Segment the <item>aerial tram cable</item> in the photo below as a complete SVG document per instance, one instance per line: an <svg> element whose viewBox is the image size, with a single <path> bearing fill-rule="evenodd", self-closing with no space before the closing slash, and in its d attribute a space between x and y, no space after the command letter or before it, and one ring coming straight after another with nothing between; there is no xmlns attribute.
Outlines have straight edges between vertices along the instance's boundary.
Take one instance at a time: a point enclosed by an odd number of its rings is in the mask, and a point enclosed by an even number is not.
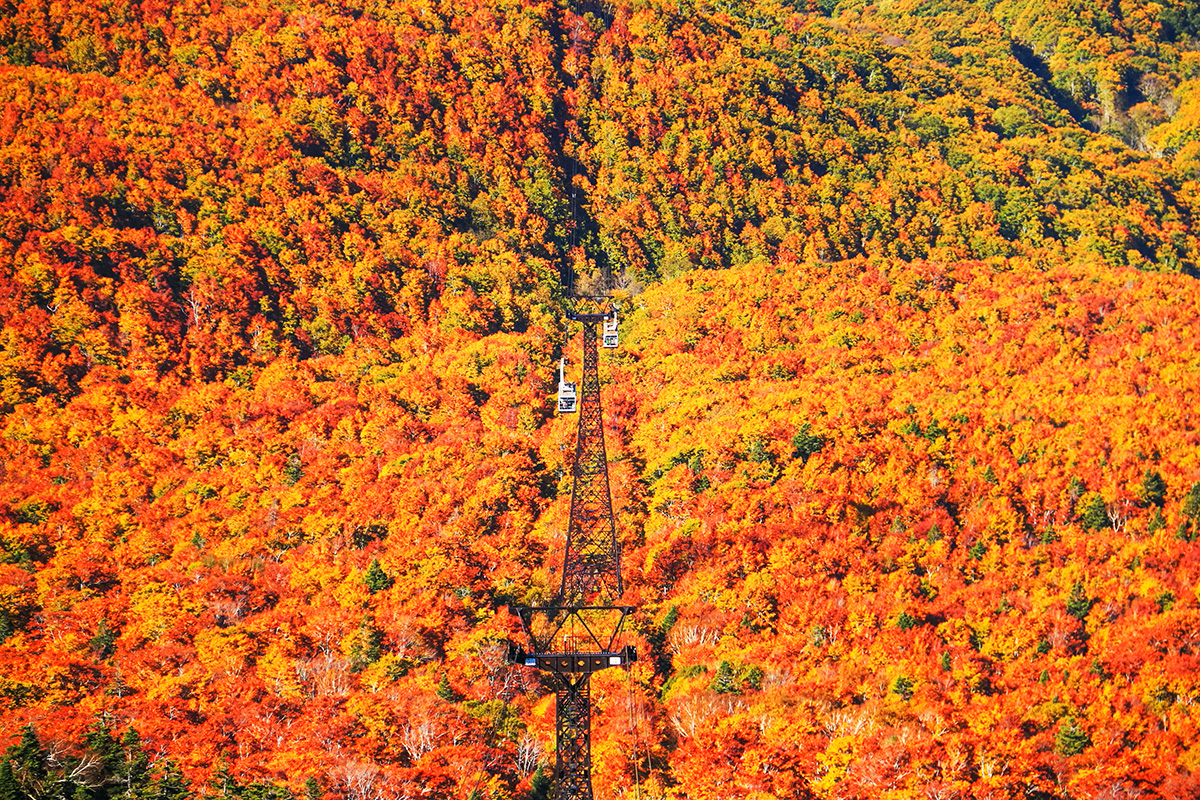
<svg viewBox="0 0 1200 800"><path fill-rule="evenodd" d="M556 689L556 800L593 800L591 780L591 675L606 668L627 666L638 658L634 646L622 644L625 623L634 608L620 604L624 593L621 571L621 556L612 506L603 428L598 349L620 346L615 301L611 294L611 280L602 261L600 280L588 282L586 295L579 293L574 265L579 212L576 160L559 153L560 164L570 161L571 245L559 264L567 322L582 323L581 379L577 384L566 379L564 357L559 364L558 412L576 414L578 420L566 545L562 563L562 582L555 599L545 606L515 608L524 630L528 650L513 643L509 649L509 662L539 669ZM636 765L637 729L634 725L635 773L640 792L640 773ZM578 48L580 19L577 15L573 47ZM568 136L562 136L561 148L568 149Z"/></svg>
<svg viewBox="0 0 1200 800"><path fill-rule="evenodd" d="M619 324L615 302L611 298L611 276L602 268L600 293L584 295L578 293L577 274L574 263L579 242L580 210L578 178L580 174L577 154L579 141L575 138L581 134L578 119L573 126L567 126L563 142L563 151L573 150L577 153L564 152L560 154L569 165L570 174L566 189L569 193L571 214L568 252L561 255L563 262L560 269L561 287L569 310L567 316L569 320L581 321L580 308L599 309L602 326L601 345L607 349L619 348ZM564 359L560 359L557 404L558 414L575 413L578 407L577 383L566 380ZM568 12L574 15L571 27L572 77L578 90L581 64L580 30L585 18L568 7Z"/></svg>

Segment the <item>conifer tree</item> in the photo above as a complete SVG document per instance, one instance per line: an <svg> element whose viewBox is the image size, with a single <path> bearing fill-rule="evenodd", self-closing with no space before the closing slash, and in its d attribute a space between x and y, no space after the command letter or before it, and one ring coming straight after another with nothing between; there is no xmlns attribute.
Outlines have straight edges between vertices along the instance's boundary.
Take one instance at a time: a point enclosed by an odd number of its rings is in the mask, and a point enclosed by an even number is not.
<svg viewBox="0 0 1200 800"><path fill-rule="evenodd" d="M49 788L49 777L46 765L45 753L31 725L27 725L24 729L19 743L9 748L5 762L10 764L11 770L24 795L30 798L40 798Z"/></svg>
<svg viewBox="0 0 1200 800"><path fill-rule="evenodd" d="M89 728L84 737L84 744L91 753L98 758L103 766L106 776L118 775L122 767L123 755L120 744L104 720L99 718Z"/></svg>
<svg viewBox="0 0 1200 800"><path fill-rule="evenodd" d="M1074 584L1066 604L1066 609L1069 614L1080 620L1084 620L1090 611L1092 604L1092 600L1088 598L1084 590L1083 583L1080 581Z"/></svg>
<svg viewBox="0 0 1200 800"><path fill-rule="evenodd" d="M150 759L142 746L141 739L136 730L130 726L123 735L120 742L124 758L117 771L116 776L119 783L123 784L121 794L128 800L133 800L145 792L150 784Z"/></svg>
<svg viewBox="0 0 1200 800"><path fill-rule="evenodd" d="M5 758L0 763L0 800L23 800L27 797L18 784L9 759Z"/></svg>
<svg viewBox="0 0 1200 800"><path fill-rule="evenodd" d="M383 571L378 559L374 559L370 565L364 577L364 582L370 593L373 594L390 588L393 582L391 578Z"/></svg>
<svg viewBox="0 0 1200 800"><path fill-rule="evenodd" d="M549 800L552 783L550 779L546 774L543 766L539 764L531 780L531 791L529 796L530 800Z"/></svg>
<svg viewBox="0 0 1200 800"><path fill-rule="evenodd" d="M1098 493L1094 493L1084 508L1082 516L1083 528L1091 530L1103 530L1109 526L1109 521L1105 504L1102 496Z"/></svg>
<svg viewBox="0 0 1200 800"><path fill-rule="evenodd" d="M738 688L736 684L734 673L731 664L726 660L721 660L718 666L716 674L711 684L711 688L718 693L732 693L737 692Z"/></svg>
<svg viewBox="0 0 1200 800"><path fill-rule="evenodd" d="M191 795L190 785L177 765L169 759L163 759L156 762L153 771L153 777L145 791L144 800L183 800Z"/></svg>
<svg viewBox="0 0 1200 800"><path fill-rule="evenodd" d="M1144 475L1141 494L1142 498L1145 503L1159 507L1163 505L1165 499L1166 485L1165 481L1157 471L1147 470Z"/></svg>
<svg viewBox="0 0 1200 800"><path fill-rule="evenodd" d="M444 701L452 703L458 702L461 698L451 685L446 674L443 674L436 691L438 696Z"/></svg>
<svg viewBox="0 0 1200 800"><path fill-rule="evenodd" d="M220 759L216 770L207 783L210 796L225 798L240 798L243 794L243 788L232 774L229 763L223 754Z"/></svg>
<svg viewBox="0 0 1200 800"><path fill-rule="evenodd" d="M1071 718L1060 727L1055 736L1056 752L1065 757L1077 755L1092 744L1090 738L1075 718Z"/></svg>

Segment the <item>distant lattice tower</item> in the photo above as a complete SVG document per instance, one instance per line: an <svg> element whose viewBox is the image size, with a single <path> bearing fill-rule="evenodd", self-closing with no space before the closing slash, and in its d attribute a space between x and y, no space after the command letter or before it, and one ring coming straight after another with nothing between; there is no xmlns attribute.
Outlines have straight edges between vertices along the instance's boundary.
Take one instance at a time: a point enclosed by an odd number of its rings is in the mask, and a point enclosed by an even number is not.
<svg viewBox="0 0 1200 800"><path fill-rule="evenodd" d="M569 318L583 324L583 372L578 394L579 421L572 474L573 482L568 533L559 594L552 606L517 608L529 641L530 651L514 647L509 655L513 661L542 670L553 676L557 687L556 726L557 753L555 779L557 800L592 800L591 772L589 679L592 673L611 667L627 665L637 659L634 647L618 645L624 624L633 607L616 605L623 593L619 548L613 516L607 468L598 367L597 326L604 325L605 347L616 347L615 311L611 307L597 313L572 313Z"/></svg>

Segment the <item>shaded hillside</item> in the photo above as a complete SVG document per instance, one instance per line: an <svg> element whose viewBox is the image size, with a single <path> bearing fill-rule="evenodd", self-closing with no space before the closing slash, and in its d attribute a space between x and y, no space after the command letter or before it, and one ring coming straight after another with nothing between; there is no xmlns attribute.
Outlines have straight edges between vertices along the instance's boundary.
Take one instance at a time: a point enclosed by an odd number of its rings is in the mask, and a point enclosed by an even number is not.
<svg viewBox="0 0 1200 800"><path fill-rule="evenodd" d="M602 363L612 484L643 662L596 678L596 794L690 797L1185 796L1194 786L1196 557L1200 475L1195 422L1197 297L1190 15L1087 27L1078 47L1158 44L1137 68L1162 80L1158 118L1132 138L1133 95L1112 106L1067 81L1044 33L1067 5L1042 4L1044 19L1010 4L627 6L578 16L556 4L392 4L351 8L144 4L19 4L0 20L0 232L0 547L0 729L11 743L0 784L37 800L80 787L79 798L204 795L272 798L541 797L539 766L553 765L553 707L533 675L503 664L509 604L545 599L564 538L573 420L552 414L556 361L579 345L563 320L559 267L614 273L624 344Z"/></svg>

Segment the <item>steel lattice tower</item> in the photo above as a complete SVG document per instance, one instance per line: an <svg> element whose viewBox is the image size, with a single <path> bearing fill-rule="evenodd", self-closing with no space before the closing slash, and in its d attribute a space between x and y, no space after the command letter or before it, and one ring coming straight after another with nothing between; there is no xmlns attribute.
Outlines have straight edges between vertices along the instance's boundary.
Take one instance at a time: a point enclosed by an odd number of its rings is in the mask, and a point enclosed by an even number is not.
<svg viewBox="0 0 1200 800"><path fill-rule="evenodd" d="M568 533L559 604L581 605L594 595L619 598L623 592L620 570L620 557L612 511L603 428L598 363L596 324L603 321L608 315L577 315L573 318L583 322L583 375L578 429L573 470L573 486Z"/></svg>
<svg viewBox="0 0 1200 800"><path fill-rule="evenodd" d="M513 646L511 660L549 672L556 688L556 800L592 800L590 732L590 675L600 670L632 663L637 657L633 646L619 647L618 640L631 607L616 605L623 592L618 545L608 478L599 378L596 325L612 318L613 310L593 314L573 313L570 318L583 324L583 367L570 514L561 588L553 606L517 608L529 640L531 652Z"/></svg>

